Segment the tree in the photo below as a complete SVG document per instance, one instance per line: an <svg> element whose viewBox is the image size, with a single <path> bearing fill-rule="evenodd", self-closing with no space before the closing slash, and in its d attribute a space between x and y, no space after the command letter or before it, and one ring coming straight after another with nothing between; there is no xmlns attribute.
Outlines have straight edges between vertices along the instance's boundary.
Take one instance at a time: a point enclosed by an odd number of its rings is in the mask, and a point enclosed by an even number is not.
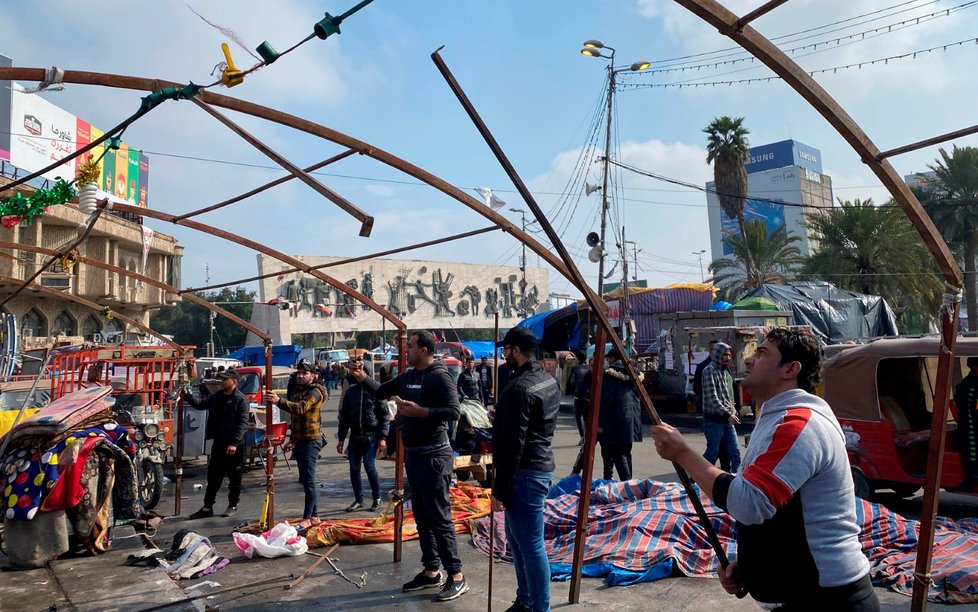
<svg viewBox="0 0 978 612"><path fill-rule="evenodd" d="M738 235L728 234L723 241L731 248L732 256L715 260L709 266L715 284L719 287L721 298L733 303L760 285L769 283L780 284L792 279L805 258L794 244L800 240L797 235L790 234L783 225L769 234L765 220L752 220L744 223L742 233Z"/></svg>
<svg viewBox="0 0 978 612"><path fill-rule="evenodd" d="M976 255L978 251L978 148L954 146L950 155L943 148L938 150L941 156L930 168L936 175L935 180L926 187L915 192L946 241L963 255L966 305L968 312L968 331L978 331L978 291L976 287Z"/></svg>
<svg viewBox="0 0 978 612"><path fill-rule="evenodd" d="M927 331L941 296L942 285L934 267L926 264L930 259L928 250L905 214L892 200L884 207L874 206L871 199L847 201L839 199L840 207L819 210L806 216L811 239L818 245L817 252L810 256L804 266L803 273L829 282L846 290L882 296L895 312L903 330L917 333Z"/></svg>
<svg viewBox="0 0 978 612"><path fill-rule="evenodd" d="M150 316L150 327L161 333L172 335L177 343L188 346L205 347L210 340L209 311L201 306L187 300L182 300L176 306L153 311ZM217 305L246 321L250 320L256 293L240 286L235 288L224 288L217 292L203 292L196 295ZM218 316L214 321L215 327L214 336L215 354L221 354L233 351L244 346L247 334L246 330L228 319Z"/></svg>
<svg viewBox="0 0 978 612"><path fill-rule="evenodd" d="M749 130L743 126L743 118L732 118L728 116L721 116L713 120L703 131L707 136L707 163L713 163L714 185L722 210L729 218L736 219L742 236L745 231L743 212L748 190L748 179L744 164L749 158L749 143L747 137Z"/></svg>

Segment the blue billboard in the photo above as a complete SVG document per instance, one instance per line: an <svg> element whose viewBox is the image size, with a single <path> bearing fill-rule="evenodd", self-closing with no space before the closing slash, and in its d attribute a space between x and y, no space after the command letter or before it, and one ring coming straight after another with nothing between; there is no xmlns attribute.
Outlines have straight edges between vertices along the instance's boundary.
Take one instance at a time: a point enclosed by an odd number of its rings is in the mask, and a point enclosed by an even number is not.
<svg viewBox="0 0 978 612"><path fill-rule="evenodd" d="M822 173L821 155L819 150L794 140L787 140L750 148L749 161L744 165L748 174L789 166L797 165L817 172Z"/></svg>
<svg viewBox="0 0 978 612"><path fill-rule="evenodd" d="M774 202L746 199L743 213L744 221L763 220L767 227L768 237L778 228L786 225L784 205ZM723 256L730 256L733 251L725 238L731 235L740 235L740 229L736 218L728 217L721 209L721 231L724 238L722 242L723 248Z"/></svg>

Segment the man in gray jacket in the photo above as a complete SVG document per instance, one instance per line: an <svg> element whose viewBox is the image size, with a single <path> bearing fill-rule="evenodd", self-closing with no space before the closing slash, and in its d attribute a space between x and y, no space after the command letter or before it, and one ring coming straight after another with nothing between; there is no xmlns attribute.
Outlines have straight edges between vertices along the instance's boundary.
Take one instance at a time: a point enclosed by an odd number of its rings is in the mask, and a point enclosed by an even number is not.
<svg viewBox="0 0 978 612"><path fill-rule="evenodd" d="M874 612L880 609L869 575L870 566L860 547L860 527L856 518L854 490L843 432L829 405L812 393L820 378L822 350L815 338L785 329L773 329L746 363L743 385L761 408L744 460L744 469L735 476L718 469L692 449L675 428L662 424L651 430L659 455L682 466L703 492L737 521L738 558L719 573L724 590L732 594L746 590L757 601L780 610L819 610Z"/></svg>

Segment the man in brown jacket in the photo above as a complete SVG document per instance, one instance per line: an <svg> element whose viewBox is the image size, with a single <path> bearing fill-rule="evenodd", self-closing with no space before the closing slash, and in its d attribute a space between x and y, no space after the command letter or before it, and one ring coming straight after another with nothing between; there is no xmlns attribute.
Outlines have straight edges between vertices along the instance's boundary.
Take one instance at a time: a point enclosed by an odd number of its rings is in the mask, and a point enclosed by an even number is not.
<svg viewBox="0 0 978 612"><path fill-rule="evenodd" d="M273 392L269 394L270 400L280 408L291 413L291 440L293 444L293 456L298 466L299 478L305 493L305 500L303 514L303 519L318 518L316 478L316 468L322 444L322 436L320 424L320 409L327 396L326 389L318 383L315 367L308 362L303 361L298 364L295 379L296 385L289 393L287 398L282 398Z"/></svg>

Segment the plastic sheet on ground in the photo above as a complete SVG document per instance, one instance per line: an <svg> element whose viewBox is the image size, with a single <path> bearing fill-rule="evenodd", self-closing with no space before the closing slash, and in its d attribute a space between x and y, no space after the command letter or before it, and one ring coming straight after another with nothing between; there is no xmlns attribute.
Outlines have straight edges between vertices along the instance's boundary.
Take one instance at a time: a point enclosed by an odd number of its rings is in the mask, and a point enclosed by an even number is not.
<svg viewBox="0 0 978 612"><path fill-rule="evenodd" d="M309 548L305 538L298 535L297 529L286 522L276 524L271 530L260 535L238 532L232 533L235 544L241 553L250 559L256 556L271 558L285 556L297 556L305 554Z"/></svg>
<svg viewBox="0 0 978 612"><path fill-rule="evenodd" d="M605 576L609 586L627 585L655 580L677 573L696 577L715 577L719 565L687 495L680 484L645 480L623 482L593 481L583 571L584 576ZM912 590L915 553L919 521L906 519L882 506L856 498L856 507L864 553L870 561L873 583L910 596ZM942 518L937 523L932 566L933 583L928 596L930 601L945 603L978 603L978 519L951 520ZM554 580L567 580L570 576L581 478L572 475L557 483L545 505L544 535ZM706 512L728 556L736 558L733 520L702 495ZM502 558L511 559L506 543L504 513L497 513L494 533L495 553ZM476 520L472 533L474 545L487 555L489 550L489 518Z"/></svg>

